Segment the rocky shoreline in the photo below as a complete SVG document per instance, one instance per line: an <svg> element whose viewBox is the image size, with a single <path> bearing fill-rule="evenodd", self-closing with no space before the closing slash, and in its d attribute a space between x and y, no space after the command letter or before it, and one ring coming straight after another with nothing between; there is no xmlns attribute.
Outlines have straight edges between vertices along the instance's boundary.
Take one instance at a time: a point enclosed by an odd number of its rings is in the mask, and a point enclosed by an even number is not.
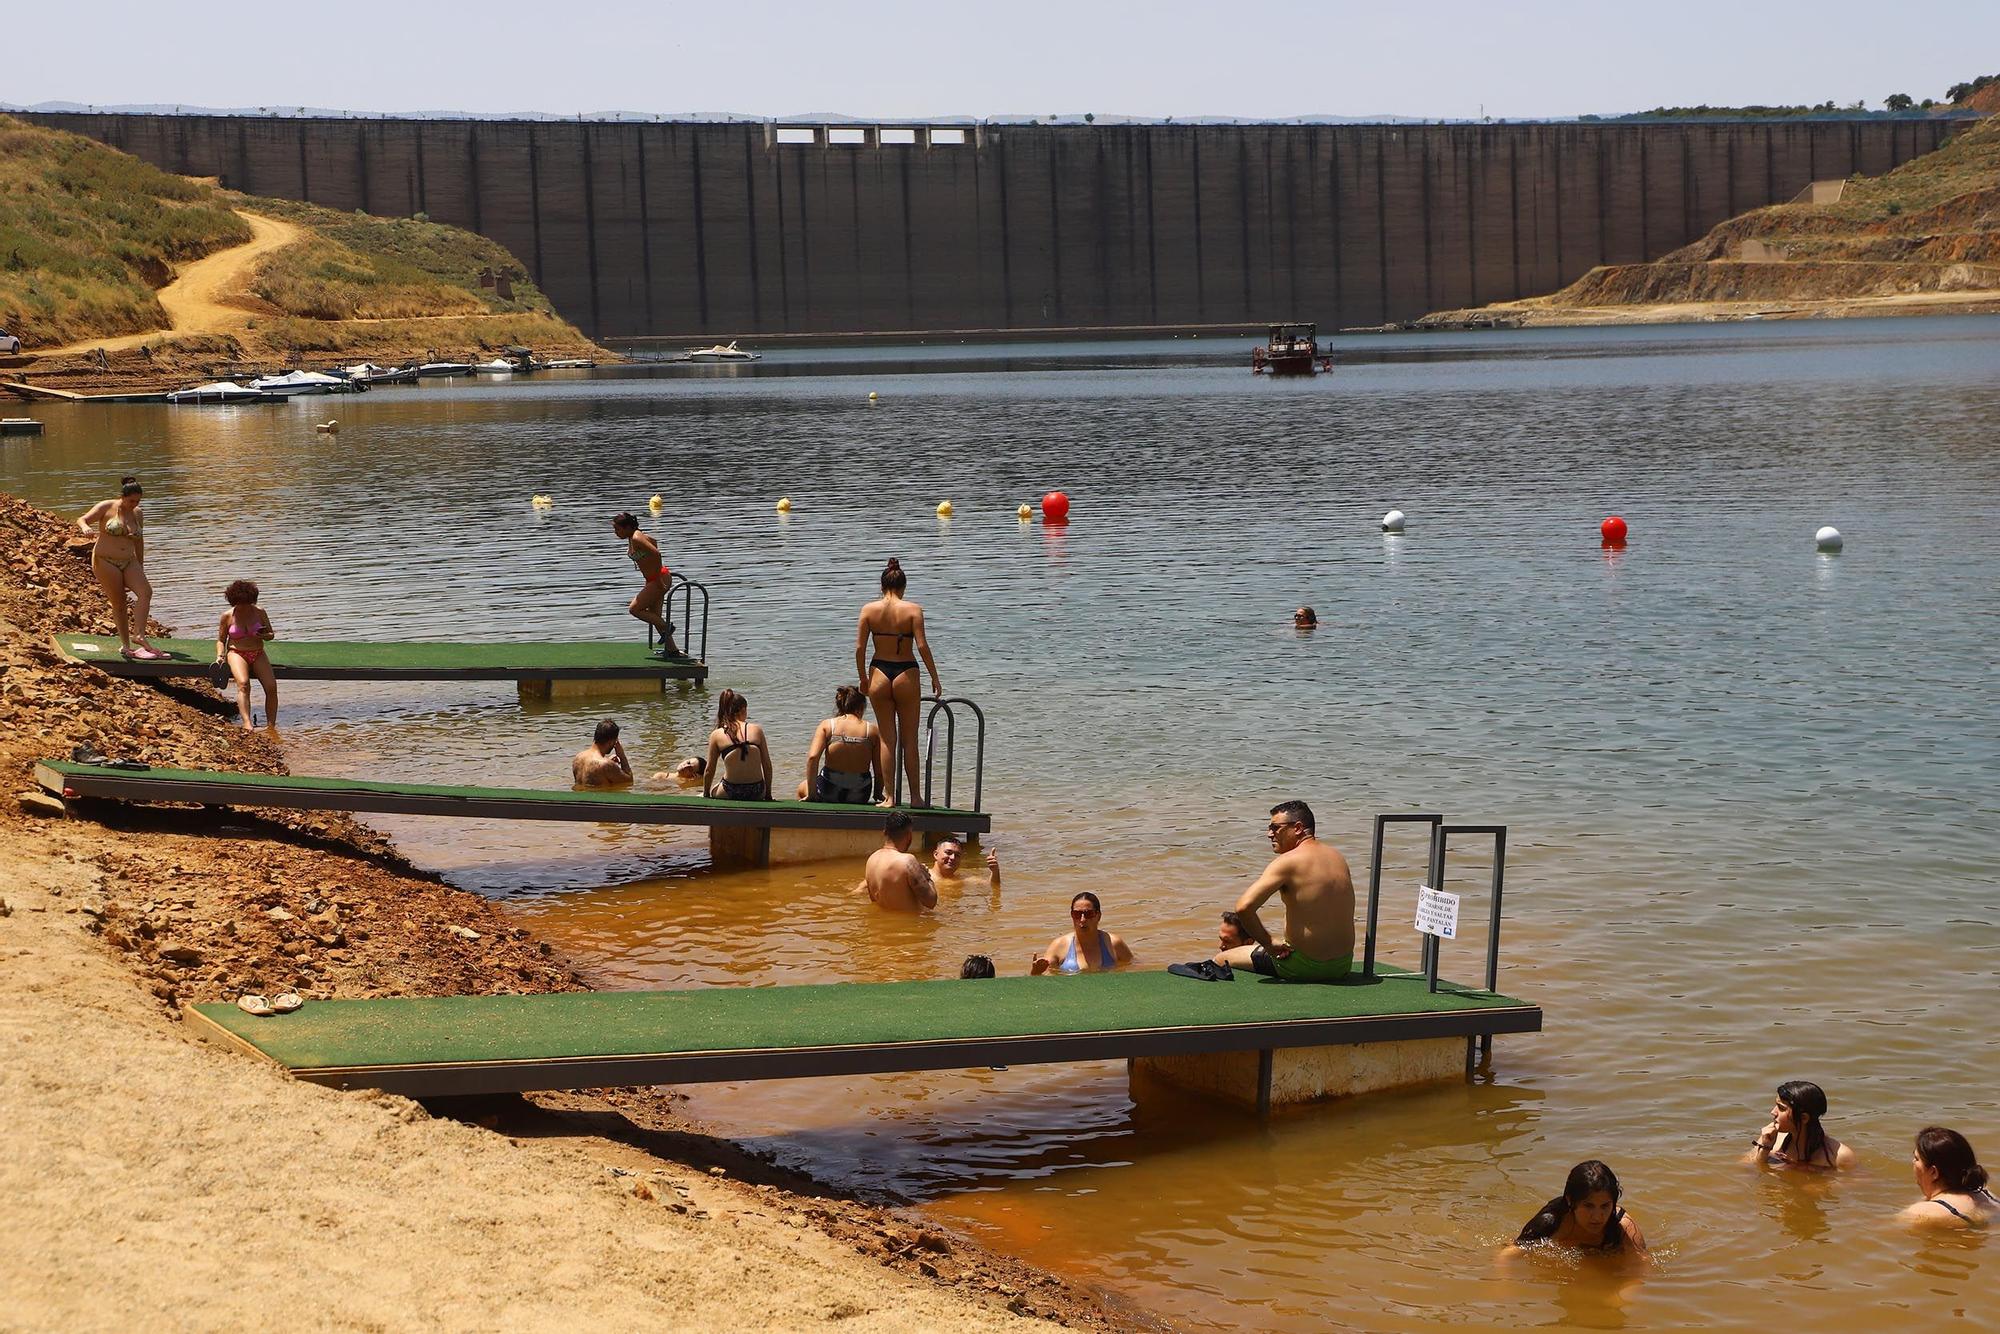
<svg viewBox="0 0 2000 1334"><path fill-rule="evenodd" d="M0 853L15 870L0 893L0 955L9 958L9 981L0 987L0 1029L21 1040L0 1076L0 1110L17 1136L0 1181L17 1223L0 1243L0 1304L30 1327L112 1328L146 1312L176 1310L172 1325L235 1327L276 1317L340 1327L402 1311L404 1323L527 1329L586 1312L616 1328L715 1320L790 1328L829 1322L883 1329L1012 1323L1025 1316L1104 1330L1160 1327L1110 1294L1085 1292L899 1210L860 1202L775 1168L682 1116L671 1089L632 1089L430 1106L375 1093L335 1094L195 1041L180 1029L180 1005L292 989L309 998L561 991L588 986L574 966L491 903L410 866L387 841L342 813L108 807L69 812L30 793L33 762L79 746L160 765L283 772L282 751L269 737L239 731L213 688L121 681L60 660L49 642L57 631L107 632L108 617L72 524L0 495L0 751L18 793L0 808ZM429 1316L407 1296L412 1285L460 1297ZM225 1282L204 1247L222 1246L240 1272ZM282 1270L254 1291L260 1265Z"/></svg>

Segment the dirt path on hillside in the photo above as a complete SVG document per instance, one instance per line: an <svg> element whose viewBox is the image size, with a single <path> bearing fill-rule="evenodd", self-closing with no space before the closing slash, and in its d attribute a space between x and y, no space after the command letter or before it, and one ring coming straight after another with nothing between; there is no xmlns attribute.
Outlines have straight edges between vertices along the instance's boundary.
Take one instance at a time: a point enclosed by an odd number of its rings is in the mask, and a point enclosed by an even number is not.
<svg viewBox="0 0 2000 1334"><path fill-rule="evenodd" d="M213 253L182 268L171 283L156 294L170 321L168 329L104 339L94 339L52 349L35 349L38 356L48 357L100 349L110 352L137 347L165 333L182 334L229 333L245 328L254 316L250 311L224 303L224 295L242 288L253 271L269 255L301 238L303 230L293 224L241 210L236 211L254 233L251 241Z"/></svg>

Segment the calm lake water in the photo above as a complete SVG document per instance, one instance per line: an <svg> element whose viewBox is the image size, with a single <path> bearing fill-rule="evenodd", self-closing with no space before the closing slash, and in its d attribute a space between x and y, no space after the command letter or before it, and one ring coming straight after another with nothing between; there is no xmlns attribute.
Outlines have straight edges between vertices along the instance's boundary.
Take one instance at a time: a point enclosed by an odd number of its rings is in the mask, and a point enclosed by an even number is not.
<svg viewBox="0 0 2000 1334"><path fill-rule="evenodd" d="M1373 813L1425 809L1510 829L1502 988L1546 1007L1545 1034L1502 1040L1480 1080L1256 1120L1128 1081L1122 1063L693 1089L691 1110L792 1165L924 1209L1081 1282L1114 1287L1187 1327L1817 1325L1872 1310L1880 1327L1994 1317L1992 1242L1899 1232L1911 1133L1939 1120L2000 1161L1994 1027L2000 947L2000 748L1992 668L2000 638L2000 320L1917 320L1341 340L1339 372L1296 383L1251 378L1247 339L773 352L755 368L655 366L238 410L33 408L49 434L0 446L0 486L71 514L143 475L161 617L205 630L230 577L257 577L279 631L297 637L498 639L626 636L635 577L605 518L663 495L656 531L672 565L712 589L711 689L523 706L506 686L287 686L283 721L296 771L557 786L597 716L615 714L642 768L700 750L723 685L747 693L788 785L852 660L853 616L893 554L926 608L947 690L979 700L992 722L985 784L1006 886L949 891L934 917L888 920L849 895L858 864L712 875L701 832L384 819L410 856L507 905L612 987L677 987L951 975L976 950L1013 972L1065 925L1067 897L1089 887L1147 966L1201 954L1218 913L1263 865L1269 805L1302 796L1362 874ZM1664 1262L1623 1295L1585 1275L1502 1280L1490 1257L1581 1158L1609 1160ZM1782 1079L1817 1080L1863 1167L1835 1183L1762 1176L1737 1164ZM1406 833L1385 866L1387 960L1413 964L1417 835ZM1066 530L1016 522L1014 507L1058 486L1075 500ZM1452 873L1483 915L1484 864L1469 851ZM1627 550L1600 551L1597 521L1617 511L1632 525ZM1447 972L1476 977L1477 932L1446 949ZM1844 554L1816 554L1813 530L1832 522L1848 537ZM1288 627L1297 603L1319 609L1316 634ZM1411 516L1403 537L1377 531L1392 506Z"/></svg>

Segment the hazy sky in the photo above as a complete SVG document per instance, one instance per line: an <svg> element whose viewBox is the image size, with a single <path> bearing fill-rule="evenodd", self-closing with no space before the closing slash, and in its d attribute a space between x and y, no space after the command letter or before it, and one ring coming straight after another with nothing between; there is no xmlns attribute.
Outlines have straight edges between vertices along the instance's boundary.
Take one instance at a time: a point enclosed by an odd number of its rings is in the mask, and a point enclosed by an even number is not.
<svg viewBox="0 0 2000 1334"><path fill-rule="evenodd" d="M213 106L308 105L359 111L732 112L769 117L833 111L880 118L1063 114L1282 117L1302 114L1533 117L1642 110L1656 105L1880 101L1894 91L1941 98L1947 85L2000 69L2000 3L1947 0L1900 12L1875 0L1659 6L1558 0L1407 0L1395 2L1205 0L828 3L467 0L463 3L173 4L97 0L85 9L15 2L0 23L0 99L8 102L157 103Z"/></svg>

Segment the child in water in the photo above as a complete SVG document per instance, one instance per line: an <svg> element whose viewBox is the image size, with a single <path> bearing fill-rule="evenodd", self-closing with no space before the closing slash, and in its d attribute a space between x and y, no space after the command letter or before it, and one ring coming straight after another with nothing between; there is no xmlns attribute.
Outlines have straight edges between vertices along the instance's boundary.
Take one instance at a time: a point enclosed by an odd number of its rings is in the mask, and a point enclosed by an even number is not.
<svg viewBox="0 0 2000 1334"><path fill-rule="evenodd" d="M259 588L249 580L235 580L223 591L230 608L219 618L215 663L225 664L236 685L238 707L243 729L253 730L253 717L248 692L249 678L254 674L264 689L266 724L271 731L276 731L277 691L273 669L265 651L265 643L275 637L269 618L258 604Z"/></svg>

